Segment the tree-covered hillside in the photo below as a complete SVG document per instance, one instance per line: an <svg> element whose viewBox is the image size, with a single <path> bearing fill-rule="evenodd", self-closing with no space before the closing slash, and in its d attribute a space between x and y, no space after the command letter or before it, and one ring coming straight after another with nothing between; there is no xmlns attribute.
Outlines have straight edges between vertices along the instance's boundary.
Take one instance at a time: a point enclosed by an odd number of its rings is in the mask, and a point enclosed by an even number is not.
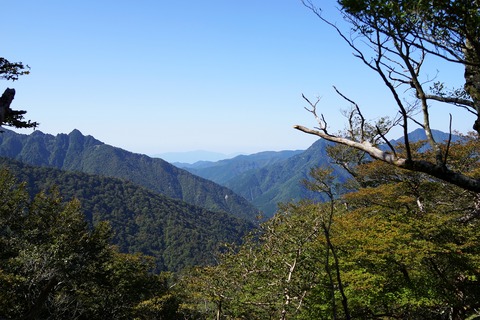
<svg viewBox="0 0 480 320"><path fill-rule="evenodd" d="M42 191L56 188L66 202L74 198L79 200L88 221L97 224L101 221L108 221L113 229L113 241L121 251L131 253L140 252L154 257L158 270L179 270L187 266L212 263L218 246L223 243L238 242L244 234L254 227L251 223L223 212L211 211L163 196L127 181L77 172L69 172L51 168L30 166L20 162L5 158L0 158L0 167L9 169L21 181L26 182L27 189L32 196Z"/></svg>
<svg viewBox="0 0 480 320"><path fill-rule="evenodd" d="M327 146L332 144L319 140L305 151L298 150L294 151L264 152L246 156L244 155L216 162L200 162L191 165L177 164L191 172L225 186L242 196L259 208L266 217L271 217L277 209L277 204L307 198L322 200L317 194L308 191L302 184L302 180L307 178L311 168L318 166L330 166L330 160L326 153ZM344 173L338 168L338 178L344 177Z"/></svg>
<svg viewBox="0 0 480 320"><path fill-rule="evenodd" d="M274 217L264 223L240 246L235 246L222 254L219 265L199 268L185 279L184 284L191 293L189 306L204 313L204 319L444 319L475 319L479 318L480 298L480 218L478 193L467 191L425 174L404 170L371 158L359 165L351 163L352 180L347 182L357 190L338 197L338 187L331 169L314 169L308 188L326 195L327 202L321 203L305 201L283 205ZM449 164L451 168L478 177L480 161L478 136L471 136L467 139L449 144ZM413 144L415 156L427 159L434 154L432 150L421 152L426 142ZM355 158L356 150L339 146L332 151L344 150Z"/></svg>
<svg viewBox="0 0 480 320"><path fill-rule="evenodd" d="M319 200L323 199L316 194L309 191L303 186L302 181L308 178L309 172L311 168L319 166L332 166L330 159L326 152L328 145L332 145L322 140L318 140L310 147L305 151L301 153L257 170L246 172L233 179L230 180L224 184L250 201L260 209L267 217L271 217L277 209L278 203L284 203L292 201L297 201L301 199L315 199ZM339 167L334 167L337 178L342 180L345 174Z"/></svg>
<svg viewBox="0 0 480 320"><path fill-rule="evenodd" d="M119 178L130 181L172 198L179 199L191 204L215 211L223 211L253 221L257 215L257 210L247 201L230 190L211 181L201 178L174 166L160 159L154 159L144 155L132 153L103 143L90 136L84 136L79 130L74 130L69 134L60 134L55 136L36 131L29 135L25 135L6 130L4 133L0 134L0 156L9 157L36 166L48 166L71 171L78 171L87 173Z"/></svg>

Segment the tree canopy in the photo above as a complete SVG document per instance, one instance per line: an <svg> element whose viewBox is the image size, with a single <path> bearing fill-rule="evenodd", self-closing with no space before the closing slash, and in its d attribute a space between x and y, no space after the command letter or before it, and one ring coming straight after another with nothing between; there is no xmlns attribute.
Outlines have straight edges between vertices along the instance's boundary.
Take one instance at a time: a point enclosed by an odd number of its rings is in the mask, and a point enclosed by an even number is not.
<svg viewBox="0 0 480 320"><path fill-rule="evenodd" d="M111 245L111 229L107 222L99 222L93 228L89 227L84 214L80 209L80 202L76 199L65 203L56 190L38 193L32 201L23 183L19 184L7 170L3 169L0 172L0 192L2 200L0 204L0 319L144 319L161 318L176 319L177 300L168 290L169 279L167 274L153 274L154 265L153 259L144 255L119 253L117 248Z"/></svg>
<svg viewBox="0 0 480 320"><path fill-rule="evenodd" d="M7 88L0 98L0 126L4 125L16 128L35 128L38 126L38 122L33 122L29 120L24 120L25 110L15 110L11 108L11 104L15 96L15 90L11 88ZM29 67L21 62L11 62L0 56L0 79L16 81L20 76L30 74Z"/></svg>
<svg viewBox="0 0 480 320"><path fill-rule="evenodd" d="M480 221L475 206L475 194L458 187L448 187L444 181L433 178L426 174L399 169L379 160L357 164L357 159L352 157L351 170L353 179L349 184L355 186L356 190L339 197L337 186L333 183L328 169L315 169L307 184L311 189L326 193L330 200L324 203L302 202L283 206L272 219L266 222L239 247L230 248L220 255L220 265L196 270L184 279L190 295L187 306L203 314L202 319L450 319L472 319L479 316ZM464 140L452 143L450 153L453 168L469 174L479 172L478 139L464 136ZM416 158L428 157L432 151L419 152L427 142L423 141L411 146ZM330 155L339 155L338 150L331 149Z"/></svg>
<svg viewBox="0 0 480 320"><path fill-rule="evenodd" d="M472 117L473 129L479 134L480 96L480 7L476 1L390 1L386 0L358 1L338 1L340 12L351 28L348 32L343 31L333 22L324 17L322 10L311 1L301 1L324 22L333 28L350 47L358 59L379 76L392 97L392 107L398 110L398 118L388 121L384 118L375 123L371 123L364 118L361 109L354 100L337 90L340 96L352 104L351 112L347 116L348 121L347 130L342 134L334 134L330 132L327 121L318 109L318 101L312 101L304 97L308 104L306 108L317 120L319 126L313 129L298 125L294 127L299 130L338 143L362 150L374 158L398 167L428 174L470 191L480 193L480 179L452 169L448 162L449 148L442 149L440 145L443 141L436 141L433 136L431 125L431 113L435 111L435 104L442 104L455 108L464 108ZM441 58L447 64L451 63L463 65L465 71L463 87L449 89L447 84L430 79L424 71L426 62L434 58ZM419 126L424 129L430 148L435 151L429 159L418 159L413 154L408 134L413 126ZM403 129L405 152L402 157L396 148L389 143L385 136L394 125L400 125ZM390 148L386 150L377 146L382 142Z"/></svg>
<svg viewBox="0 0 480 320"><path fill-rule="evenodd" d="M19 76L29 74L29 69L30 69L28 65L25 65L21 62L11 62L6 59L2 57L0 57L0 79L11 80L15 81L16 79L17 81Z"/></svg>

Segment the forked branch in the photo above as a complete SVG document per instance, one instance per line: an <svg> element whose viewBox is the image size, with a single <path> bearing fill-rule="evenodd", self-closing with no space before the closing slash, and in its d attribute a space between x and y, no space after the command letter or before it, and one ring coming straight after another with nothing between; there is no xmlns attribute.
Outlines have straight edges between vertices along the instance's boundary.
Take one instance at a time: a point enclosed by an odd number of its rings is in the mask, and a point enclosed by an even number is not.
<svg viewBox="0 0 480 320"><path fill-rule="evenodd" d="M424 173L462 188L473 192L480 193L480 180L472 178L461 173L450 170L445 165L433 163L425 160L408 159L391 153L374 146L368 142L360 142L348 139L340 136L328 134L322 131L312 129L299 125L295 125L294 128L305 133L315 135L326 140L358 149L367 153L373 158L382 161L400 168Z"/></svg>

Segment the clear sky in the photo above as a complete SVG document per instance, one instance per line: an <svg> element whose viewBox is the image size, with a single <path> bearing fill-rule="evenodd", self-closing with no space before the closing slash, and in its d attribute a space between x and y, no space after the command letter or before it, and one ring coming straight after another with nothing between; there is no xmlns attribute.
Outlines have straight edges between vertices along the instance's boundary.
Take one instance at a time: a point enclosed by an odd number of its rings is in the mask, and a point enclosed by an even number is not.
<svg viewBox="0 0 480 320"><path fill-rule="evenodd" d="M2 81L0 88L13 87L18 90L12 108L28 110L27 118L40 122L39 130L49 134L67 133L77 129L106 143L137 153L153 154L203 149L223 153L251 153L270 150L307 149L316 139L291 128L296 124L315 126L314 118L302 108L307 106L301 97L302 93L313 99L318 96L322 98L320 105L334 131L343 128L344 120L339 110L350 107L333 92L332 85L336 86L363 107L368 118L395 114L388 96L382 93L382 85L375 75L353 57L350 48L298 0L42 0L2 0L2 48L0 55L12 61L21 61L31 66L31 74L14 83ZM464 131L471 127L471 120L465 121L466 113L459 113L454 119L454 127ZM446 113L439 113L437 129L448 131L448 109ZM335 11L328 7L326 13L335 18ZM331 7L334 1L321 1ZM461 76L461 70L453 70L458 73L450 77Z"/></svg>

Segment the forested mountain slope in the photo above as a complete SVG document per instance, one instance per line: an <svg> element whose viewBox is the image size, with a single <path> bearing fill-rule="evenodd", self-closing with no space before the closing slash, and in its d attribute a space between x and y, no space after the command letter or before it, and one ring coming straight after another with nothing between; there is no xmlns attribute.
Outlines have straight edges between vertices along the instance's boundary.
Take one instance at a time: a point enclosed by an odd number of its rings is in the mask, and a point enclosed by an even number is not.
<svg viewBox="0 0 480 320"><path fill-rule="evenodd" d="M47 166L70 171L77 171L124 179L145 187L153 191L175 199L179 199L191 204L215 211L224 211L246 219L254 220L257 215L257 209L246 200L232 191L213 182L199 177L176 167L161 159L155 159L144 155L132 153L103 143L90 136L84 136L79 130L74 130L69 134L60 134L55 136L36 131L29 135L18 134L12 131L5 130L0 136L0 156L11 158L36 166Z"/></svg>
<svg viewBox="0 0 480 320"><path fill-rule="evenodd" d="M322 200L322 195L308 191L301 182L309 177L310 168L321 166L332 166L326 151L327 146L332 144L324 140L318 140L306 150L271 152L263 152L251 155L244 155L216 162L199 162L191 165L178 163L176 164L197 175L211 180L232 189L258 207L266 217L270 217L275 213L278 203L307 199ZM339 167L333 166L336 175L343 180L347 174Z"/></svg>
<svg viewBox="0 0 480 320"><path fill-rule="evenodd" d="M109 221L114 233L113 242L124 252L141 252L154 257L159 270L179 270L186 266L200 265L213 262L215 252L220 244L227 242L237 242L253 227L252 223L223 212L214 212L166 197L124 180L76 172L70 172L52 168L31 166L8 158L0 158L0 167L7 167L21 181L26 182L30 195L56 187L66 201L76 198L80 200L85 214L89 222Z"/></svg>
<svg viewBox="0 0 480 320"><path fill-rule="evenodd" d="M318 140L310 147L301 153L256 170L252 170L244 173L226 182L225 185L244 197L260 208L267 217L273 215L277 208L278 203L283 202L296 201L302 199L313 199L322 200L321 195L312 192L308 190L303 186L302 181L308 178L311 168L321 166L333 167L334 174L339 180L344 180L346 176L345 172L337 166L331 164L330 159L326 153L326 148L330 143L323 140Z"/></svg>

